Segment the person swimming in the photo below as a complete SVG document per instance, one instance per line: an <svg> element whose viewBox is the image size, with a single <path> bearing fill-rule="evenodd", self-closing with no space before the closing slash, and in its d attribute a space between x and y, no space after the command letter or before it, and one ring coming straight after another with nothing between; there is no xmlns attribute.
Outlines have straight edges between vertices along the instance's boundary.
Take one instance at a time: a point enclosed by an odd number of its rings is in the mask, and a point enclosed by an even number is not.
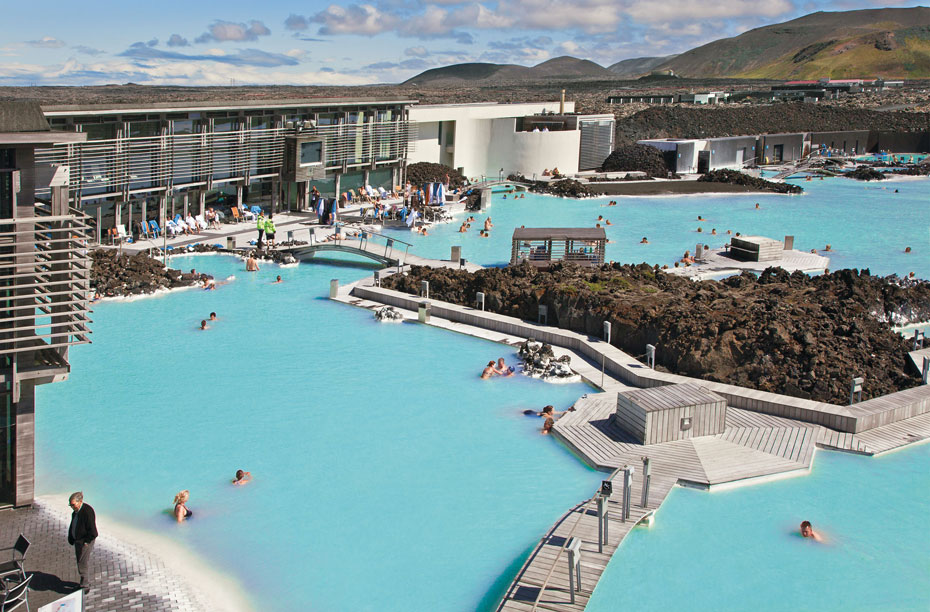
<svg viewBox="0 0 930 612"><path fill-rule="evenodd" d="M239 469L235 474L235 478L232 482L233 485L244 485L251 481L251 476L250 472Z"/></svg>
<svg viewBox="0 0 930 612"><path fill-rule="evenodd" d="M495 361L491 360L484 369L480 377L482 379L489 379L497 373L495 367Z"/></svg>
<svg viewBox="0 0 930 612"><path fill-rule="evenodd" d="M186 505L190 495L189 490L182 490L175 496L174 501L175 506L174 515L178 523L193 517L193 513Z"/></svg>
<svg viewBox="0 0 930 612"><path fill-rule="evenodd" d="M640 242L640 244L647 244L650 242L646 239L648 238L644 236Z"/></svg>
<svg viewBox="0 0 930 612"><path fill-rule="evenodd" d="M495 373L501 376L508 377L514 375L514 368L507 366L503 357L500 357L497 362L495 369Z"/></svg>
<svg viewBox="0 0 930 612"><path fill-rule="evenodd" d="M554 418L548 416L545 421L541 431L541 435L546 435L550 434L552 429L554 425Z"/></svg>
<svg viewBox="0 0 930 612"><path fill-rule="evenodd" d="M211 312L209 316L209 320L211 321L215 321L217 320L217 316L216 312Z"/></svg>
<svg viewBox="0 0 930 612"><path fill-rule="evenodd" d="M809 538L817 542L822 542L822 537L815 531L813 529L810 521L804 520L800 525L800 532L801 536L805 538Z"/></svg>
<svg viewBox="0 0 930 612"><path fill-rule="evenodd" d="M277 274L276 279L272 284L276 284L281 283L283 282L282 278L279 274L278 276Z"/></svg>
<svg viewBox="0 0 930 612"><path fill-rule="evenodd" d="M206 320L202 320L199 329L202 330L207 330L208 328Z"/></svg>

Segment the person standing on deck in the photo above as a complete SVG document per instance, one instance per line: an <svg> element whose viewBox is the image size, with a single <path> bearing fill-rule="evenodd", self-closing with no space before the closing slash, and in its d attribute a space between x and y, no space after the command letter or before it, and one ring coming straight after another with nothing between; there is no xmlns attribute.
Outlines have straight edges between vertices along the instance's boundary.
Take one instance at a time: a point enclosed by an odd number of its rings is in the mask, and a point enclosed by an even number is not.
<svg viewBox="0 0 930 612"><path fill-rule="evenodd" d="M269 243L269 244L273 249L274 245L276 231L276 227L273 221L272 217L274 216L270 212L269 215L265 221L264 226L265 235Z"/></svg>
<svg viewBox="0 0 930 612"><path fill-rule="evenodd" d="M259 212L257 219L257 225L258 237L256 245L261 250L263 237L265 230L265 218L263 212Z"/></svg>
<svg viewBox="0 0 930 612"><path fill-rule="evenodd" d="M80 586L86 593L91 589L88 580L88 568L93 550L95 540L98 536L94 510L90 505L83 502L83 492L74 492L69 499L69 506L73 509L72 517L68 533L68 544L74 546L78 572L80 579Z"/></svg>

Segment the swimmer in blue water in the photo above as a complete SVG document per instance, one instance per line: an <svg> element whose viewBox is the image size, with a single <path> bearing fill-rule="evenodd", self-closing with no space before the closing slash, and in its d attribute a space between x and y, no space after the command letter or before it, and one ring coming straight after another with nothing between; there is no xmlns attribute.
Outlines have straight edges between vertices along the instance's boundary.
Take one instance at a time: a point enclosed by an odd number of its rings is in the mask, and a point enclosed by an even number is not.
<svg viewBox="0 0 930 612"><path fill-rule="evenodd" d="M509 377L514 374L514 367L508 367L505 363L505 359L502 357L498 359L496 367L494 369L495 373L501 376Z"/></svg>
<svg viewBox="0 0 930 612"><path fill-rule="evenodd" d="M822 537L818 533L814 531L810 522L805 520L800 525L800 532L802 537L810 539L817 542L823 542Z"/></svg>
<svg viewBox="0 0 930 612"><path fill-rule="evenodd" d="M174 501L175 504L174 515L176 519L179 523L192 517L193 513L186 505L190 495L189 490L182 490L175 496Z"/></svg>

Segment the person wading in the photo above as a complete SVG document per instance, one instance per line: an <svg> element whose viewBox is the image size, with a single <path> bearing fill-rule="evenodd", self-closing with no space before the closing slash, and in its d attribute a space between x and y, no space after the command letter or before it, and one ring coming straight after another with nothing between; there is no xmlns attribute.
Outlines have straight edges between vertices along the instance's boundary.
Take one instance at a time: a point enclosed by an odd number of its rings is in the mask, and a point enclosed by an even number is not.
<svg viewBox="0 0 930 612"><path fill-rule="evenodd" d="M260 250L262 247L262 242L265 230L265 224L266 220L262 212L259 212L257 219L257 225L258 237L256 245Z"/></svg>
<svg viewBox="0 0 930 612"><path fill-rule="evenodd" d="M98 536L94 510L90 505L83 502L83 495L80 491L71 495L69 499L69 506L73 509L72 517L68 533L68 543L74 546L78 572L80 579L80 586L86 593L91 589L88 580L90 562L95 540Z"/></svg>

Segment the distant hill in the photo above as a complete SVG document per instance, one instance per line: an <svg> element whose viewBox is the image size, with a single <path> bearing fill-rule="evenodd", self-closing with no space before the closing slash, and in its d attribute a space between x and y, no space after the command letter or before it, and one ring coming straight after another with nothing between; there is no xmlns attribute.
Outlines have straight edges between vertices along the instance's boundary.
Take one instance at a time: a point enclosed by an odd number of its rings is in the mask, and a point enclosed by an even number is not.
<svg viewBox="0 0 930 612"><path fill-rule="evenodd" d="M428 70L409 79L401 84L436 85L454 85L479 83L484 84L525 80L535 80L553 78L617 78L614 74L593 61L566 56L551 59L532 67L528 67L510 64L474 63L456 64Z"/></svg>
<svg viewBox="0 0 930 612"><path fill-rule="evenodd" d="M611 65L607 69L618 77L637 77L648 73L657 67L674 59L678 55L670 55L668 56L631 58L623 60Z"/></svg>
<svg viewBox="0 0 930 612"><path fill-rule="evenodd" d="M722 77L792 79L871 77L930 78L930 7L873 9L838 12L817 12L786 22L757 28L732 38L718 40L681 54L656 68L671 69L681 76L696 78Z"/></svg>

